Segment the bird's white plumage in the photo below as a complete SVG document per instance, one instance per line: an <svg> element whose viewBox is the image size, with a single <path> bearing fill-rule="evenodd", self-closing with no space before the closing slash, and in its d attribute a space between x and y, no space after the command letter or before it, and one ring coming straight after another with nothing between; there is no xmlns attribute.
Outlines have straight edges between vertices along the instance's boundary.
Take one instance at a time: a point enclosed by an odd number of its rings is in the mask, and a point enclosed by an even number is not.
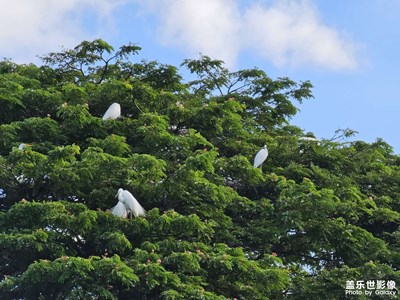
<svg viewBox="0 0 400 300"><path fill-rule="evenodd" d="M128 212L132 212L136 217L139 216L146 216L145 211L143 208L135 198L129 191L120 189L123 192L119 192L118 199L122 198L122 202L124 203L125 207Z"/></svg>
<svg viewBox="0 0 400 300"><path fill-rule="evenodd" d="M303 137L298 138L298 141L302 141L313 142L318 142L319 140L317 138L305 136Z"/></svg>
<svg viewBox="0 0 400 300"><path fill-rule="evenodd" d="M254 168L256 168L258 167L267 159L268 155L268 150L266 144L256 155L254 161Z"/></svg>
<svg viewBox="0 0 400 300"><path fill-rule="evenodd" d="M123 203L120 201L118 201L117 205L110 209L111 213L115 215L123 218L127 218L127 214L128 214Z"/></svg>
<svg viewBox="0 0 400 300"><path fill-rule="evenodd" d="M114 207L111 210L112 214L120 216L125 218L128 213L131 213L137 217L140 216L146 216L145 210L143 208L135 198L130 192L121 188L120 187L117 194L119 203ZM121 205L122 203L123 207Z"/></svg>
<svg viewBox="0 0 400 300"><path fill-rule="evenodd" d="M30 144L21 143L18 147L18 150L22 150L21 151L25 149L27 147L33 146Z"/></svg>
<svg viewBox="0 0 400 300"><path fill-rule="evenodd" d="M103 120L112 119L117 119L121 114L121 107L119 103L114 103L110 105L110 106L105 113L102 118Z"/></svg>

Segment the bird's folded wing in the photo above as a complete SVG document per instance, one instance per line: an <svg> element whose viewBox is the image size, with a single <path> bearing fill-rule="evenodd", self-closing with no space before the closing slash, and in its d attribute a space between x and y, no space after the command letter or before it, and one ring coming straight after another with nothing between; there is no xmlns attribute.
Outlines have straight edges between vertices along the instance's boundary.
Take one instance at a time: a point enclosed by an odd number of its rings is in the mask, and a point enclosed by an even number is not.
<svg viewBox="0 0 400 300"><path fill-rule="evenodd" d="M125 208L124 204L119 201L117 204L117 205L110 209L111 213L115 215L120 217L127 218L127 212Z"/></svg>

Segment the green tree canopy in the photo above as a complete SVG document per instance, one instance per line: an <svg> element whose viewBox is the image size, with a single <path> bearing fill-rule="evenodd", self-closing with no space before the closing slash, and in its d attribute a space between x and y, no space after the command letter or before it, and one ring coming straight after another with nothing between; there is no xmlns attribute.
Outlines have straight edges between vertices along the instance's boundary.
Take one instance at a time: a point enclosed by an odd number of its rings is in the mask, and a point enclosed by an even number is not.
<svg viewBox="0 0 400 300"><path fill-rule="evenodd" d="M331 139L313 140L301 139L308 134L289 123L298 110L297 105L312 97L310 81L296 83L288 78L271 79L263 70L255 68L230 72L221 61L205 56L184 61L179 68L154 61L135 60L141 48L131 44L115 49L103 40L94 40L43 57L43 66L17 64L5 59L0 64L0 299L345 299L346 280L388 280L400 283L400 158L389 145L379 139L373 143L348 140L355 131L343 130ZM147 216L127 219L115 216L108 210L117 203L115 195L120 187L129 190L147 211ZM121 118L103 121L101 117L113 102L121 104ZM253 167L254 155L265 145L269 148L269 156L260 169ZM184 67L194 80L184 81L179 69ZM17 148L22 142L28 145L22 149ZM379 300L386 296L373 295Z"/></svg>

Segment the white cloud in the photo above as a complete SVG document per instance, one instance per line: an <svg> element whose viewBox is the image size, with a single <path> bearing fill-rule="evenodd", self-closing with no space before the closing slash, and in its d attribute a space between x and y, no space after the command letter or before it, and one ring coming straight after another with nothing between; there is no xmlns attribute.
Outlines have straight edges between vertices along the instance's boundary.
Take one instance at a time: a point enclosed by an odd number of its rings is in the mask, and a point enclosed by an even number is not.
<svg viewBox="0 0 400 300"><path fill-rule="evenodd" d="M290 65L309 64L330 69L354 69L357 65L354 50L355 46L352 42L346 40L334 29L324 25L318 16L316 9L311 5L309 1L278 1L275 5L268 7L263 7L259 5L252 5L246 12L244 16L243 28L244 32L243 36L246 42L247 47L254 49L277 65L281 66Z"/></svg>
<svg viewBox="0 0 400 300"><path fill-rule="evenodd" d="M163 42L169 45L180 47L190 52L191 54L201 52L214 58L222 59L229 65L234 65L239 53L245 50L255 52L278 66L287 66L310 65L331 69L353 69L357 67L357 61L355 55L355 45L351 40L347 40L336 30L324 24L311 2L306 0L278 0L255 4L242 8L242 12L239 11L239 0L159 0L154 8L161 18L160 33Z"/></svg>
<svg viewBox="0 0 400 300"><path fill-rule="evenodd" d="M240 46L238 36L240 28L240 13L237 6L232 4L232 0L160 0L155 8L161 17L161 25L159 29L159 37L164 45L178 46L192 54L197 54L201 52L214 58L223 58L227 64L236 60Z"/></svg>
<svg viewBox="0 0 400 300"><path fill-rule="evenodd" d="M56 51L61 46L69 47L74 46L83 40L90 38L82 29L82 12L88 9L94 11L97 17L103 18L110 14L115 5L121 4L121 1L105 0L62 0L58 1L50 0L34 0L16 1L0 0L0 41L1 57L11 58L17 62L31 62L35 60L35 55L40 54L45 54L50 51Z"/></svg>
<svg viewBox="0 0 400 300"><path fill-rule="evenodd" d="M106 38L111 29L115 34L119 28L113 27L113 21L119 16L114 14L115 8L124 4L137 4L133 7L128 5L123 9L131 9L152 21L148 23L158 27L158 41L165 45L179 49L192 56L196 55L200 52L213 58L224 60L229 67L234 67L239 55L245 51L268 60L280 67L309 65L331 69L353 69L357 67L354 42L345 38L335 29L324 24L310 0L262 0L258 1L234 0L70 0L30 0L18 1L0 0L0 58L8 57L17 62L35 62L35 55L40 55L59 50L61 46L72 47L85 39ZM158 18L159 22L153 22L154 15Z"/></svg>

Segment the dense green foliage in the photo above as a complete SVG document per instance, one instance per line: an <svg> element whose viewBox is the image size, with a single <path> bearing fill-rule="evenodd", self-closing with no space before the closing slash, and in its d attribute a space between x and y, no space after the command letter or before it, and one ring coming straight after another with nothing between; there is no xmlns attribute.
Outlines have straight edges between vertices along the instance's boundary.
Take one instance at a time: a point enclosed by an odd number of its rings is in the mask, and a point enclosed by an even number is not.
<svg viewBox="0 0 400 300"><path fill-rule="evenodd" d="M400 159L387 144L380 140L371 144L360 141L350 142L345 138L353 133L348 130L339 132L341 139L312 142L298 139L305 135L301 129L288 123L298 110L294 104L312 97L309 81L297 83L287 78L272 79L257 68L232 72L225 68L223 62L204 56L197 60L185 60L181 67L192 73L193 81L185 82L176 67L152 61L135 62L140 48L134 45L123 46L116 51L104 41L83 42L75 48L43 57L44 66L16 64L8 60L0 61L0 271L0 299L344 299L346 280L391 280L400 283L400 212ZM120 187L131 191L147 211L147 218L122 219L107 211L116 204L115 194ZM121 104L122 116L115 120L101 120L102 115L113 101ZM252 161L256 153L266 143L270 155L261 168L253 168ZM17 149L20 143L33 144L21 150Z"/></svg>

